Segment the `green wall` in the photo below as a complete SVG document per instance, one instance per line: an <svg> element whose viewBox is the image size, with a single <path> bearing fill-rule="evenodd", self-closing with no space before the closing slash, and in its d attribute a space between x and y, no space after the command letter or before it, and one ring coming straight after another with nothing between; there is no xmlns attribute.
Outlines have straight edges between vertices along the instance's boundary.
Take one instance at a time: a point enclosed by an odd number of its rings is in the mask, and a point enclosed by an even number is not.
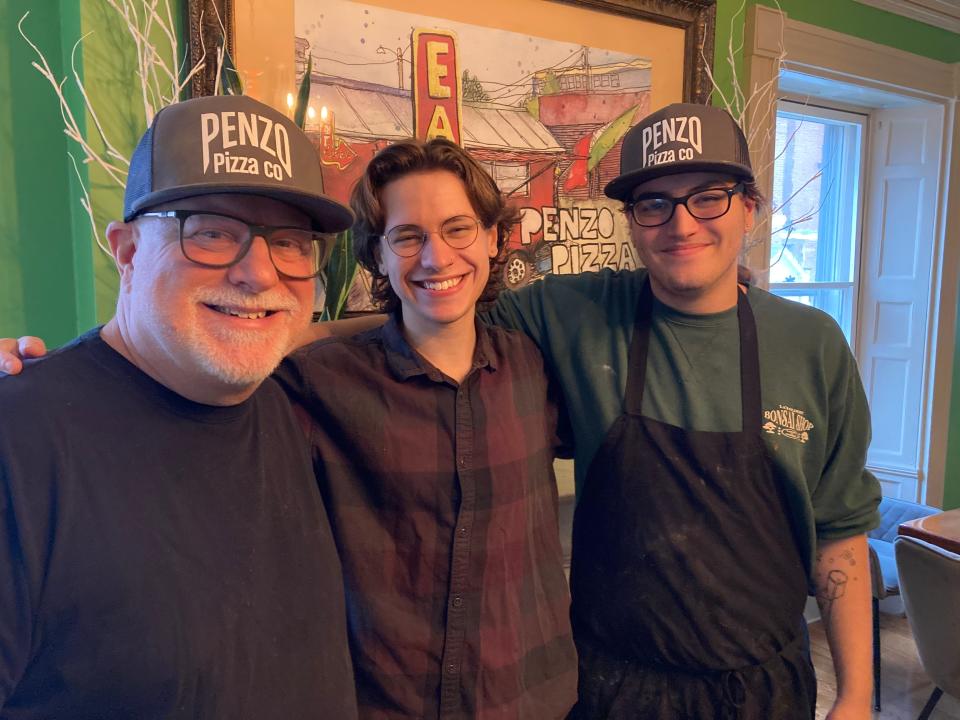
<svg viewBox="0 0 960 720"><path fill-rule="evenodd" d="M16 335L29 329L57 344L93 325L93 303L88 291L91 277L87 235L75 211L72 198L75 188L74 174L68 165L67 147L57 102L52 89L30 65L37 57L17 32L17 21L30 10L24 29L44 53L54 73L62 76L73 40L80 34L80 15L75 0L40 2L25 0L0 0L0 336Z"/></svg>
<svg viewBox="0 0 960 720"><path fill-rule="evenodd" d="M773 0L761 0L761 4L781 9L792 19L812 24L944 62L960 62L960 36L952 32L864 5L853 0L782 0L779 4Z"/></svg>
<svg viewBox="0 0 960 720"><path fill-rule="evenodd" d="M943 508L960 508L960 320L958 320L957 335L957 345L955 349L948 438L948 446Z"/></svg>
<svg viewBox="0 0 960 720"><path fill-rule="evenodd" d="M80 205L81 185L67 151L81 162L83 152L65 136L54 90L30 65L37 57L16 31L17 22L24 12L31 10L24 27L29 37L44 52L56 77L61 78L71 73L70 59L77 39L86 36L75 55L85 86L105 134L118 151L128 157L145 127L144 101L136 75L136 55L126 26L104 0L0 0L0 224L0 338L28 333L42 336L50 345L58 345L112 316L117 292L117 274L111 257L97 246L87 213ZM94 165L80 168L91 195L97 233L105 246L104 229L109 221L121 216L123 189L100 168ZM74 114L92 131L93 118L86 114L73 80L65 84ZM181 20L182 2L170 2L175 21ZM100 144L94 131L86 133L92 145ZM164 42L160 33L154 34L154 42Z"/></svg>
<svg viewBox="0 0 960 720"><path fill-rule="evenodd" d="M783 10L791 18L944 62L952 63L960 62L960 35L857 3L852 0L783 0L779 2L767 0L718 0L715 63L715 75L724 87L728 87L732 74L727 56L731 36L735 47L742 45L745 12L751 6L758 3ZM951 406L948 436L947 462L943 505L946 509L960 507L960 326L958 326L954 361ZM742 51L736 55L734 66L742 84L744 79Z"/></svg>

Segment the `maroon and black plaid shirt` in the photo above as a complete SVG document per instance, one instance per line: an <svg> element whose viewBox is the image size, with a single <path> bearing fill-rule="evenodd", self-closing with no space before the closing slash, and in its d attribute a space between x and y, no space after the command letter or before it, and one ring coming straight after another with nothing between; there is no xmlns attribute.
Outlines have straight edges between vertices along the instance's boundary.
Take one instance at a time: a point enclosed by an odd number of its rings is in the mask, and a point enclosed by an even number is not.
<svg viewBox="0 0 960 720"><path fill-rule="evenodd" d="M559 540L556 485L551 465L556 443L556 416L538 350L524 335L480 325L472 370L459 386L411 350L393 318L383 328L353 337L318 342L293 356L280 371L280 379L308 416L316 470L343 564L350 638L362 718L463 718L547 720L564 717L576 699L576 659L568 618L569 601Z"/></svg>

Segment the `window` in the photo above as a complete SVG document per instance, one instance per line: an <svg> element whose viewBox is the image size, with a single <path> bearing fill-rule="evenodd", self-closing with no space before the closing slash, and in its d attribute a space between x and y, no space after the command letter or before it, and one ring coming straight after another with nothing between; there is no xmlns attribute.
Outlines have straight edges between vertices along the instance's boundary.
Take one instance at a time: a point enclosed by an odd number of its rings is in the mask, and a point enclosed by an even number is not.
<svg viewBox="0 0 960 720"><path fill-rule="evenodd" d="M528 181L529 177L529 166L525 163L480 162L483 167L494 179L501 192L505 194L512 193L514 197L526 197L529 193Z"/></svg>
<svg viewBox="0 0 960 720"><path fill-rule="evenodd" d="M835 318L852 346L856 325L856 289L862 197L862 150L866 117L858 114L814 107L783 101L778 105L771 222L770 291L779 296L821 309Z"/></svg>

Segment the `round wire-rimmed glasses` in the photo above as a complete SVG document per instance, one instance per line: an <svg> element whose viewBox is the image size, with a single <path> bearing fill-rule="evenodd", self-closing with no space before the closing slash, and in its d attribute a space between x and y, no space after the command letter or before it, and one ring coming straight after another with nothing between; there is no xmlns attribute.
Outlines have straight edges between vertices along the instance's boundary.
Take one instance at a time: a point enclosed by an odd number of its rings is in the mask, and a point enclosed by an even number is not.
<svg viewBox="0 0 960 720"><path fill-rule="evenodd" d="M410 224L397 225L378 237L397 255L401 257L412 257L418 254L432 232L439 235L453 249L464 249L470 246L476 239L479 233L480 221L472 216L461 215L449 218L443 222L437 231L426 230L419 226Z"/></svg>
<svg viewBox="0 0 960 720"><path fill-rule="evenodd" d="M723 216L730 210L732 195L745 191L744 183L740 182L731 187L718 187L699 190L680 197L674 197L661 193L643 193L628 203L625 209L639 226L648 228L661 226L669 222L672 218L678 205L683 205L691 216L698 220L712 220Z"/></svg>
<svg viewBox="0 0 960 720"><path fill-rule="evenodd" d="M292 279L309 279L317 276L322 270L332 249L334 236L296 227L253 225L241 219L218 213L188 210L171 210L140 213L137 217L172 218L178 220L180 249L187 260L204 267L218 269L226 268L239 263L248 252L255 237L264 237L271 261L278 273Z"/></svg>

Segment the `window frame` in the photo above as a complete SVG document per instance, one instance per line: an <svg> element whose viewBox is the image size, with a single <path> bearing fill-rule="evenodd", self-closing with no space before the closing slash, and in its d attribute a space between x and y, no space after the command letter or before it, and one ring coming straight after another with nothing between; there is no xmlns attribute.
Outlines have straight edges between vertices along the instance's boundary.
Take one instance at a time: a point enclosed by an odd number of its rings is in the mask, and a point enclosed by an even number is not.
<svg viewBox="0 0 960 720"><path fill-rule="evenodd" d="M844 221L852 224L851 281L821 281L782 283L768 282L768 288L771 293L795 291L797 295L805 290L811 293L820 290L851 289L850 314L848 342L856 352L860 331L860 278L863 259L865 200L867 193L868 150L870 146L868 111L821 101L813 105L807 100L782 94L776 105L774 125L782 113L802 118L808 117L820 120L847 123L859 126L859 161L854 169L848 153L841 171L844 175L856 171L856 206L852 210L843 202L840 207L846 210ZM767 261L769 269L773 253L773 237L778 229L771 226L771 243ZM778 158L774 157L770 172L776 182L775 164Z"/></svg>

